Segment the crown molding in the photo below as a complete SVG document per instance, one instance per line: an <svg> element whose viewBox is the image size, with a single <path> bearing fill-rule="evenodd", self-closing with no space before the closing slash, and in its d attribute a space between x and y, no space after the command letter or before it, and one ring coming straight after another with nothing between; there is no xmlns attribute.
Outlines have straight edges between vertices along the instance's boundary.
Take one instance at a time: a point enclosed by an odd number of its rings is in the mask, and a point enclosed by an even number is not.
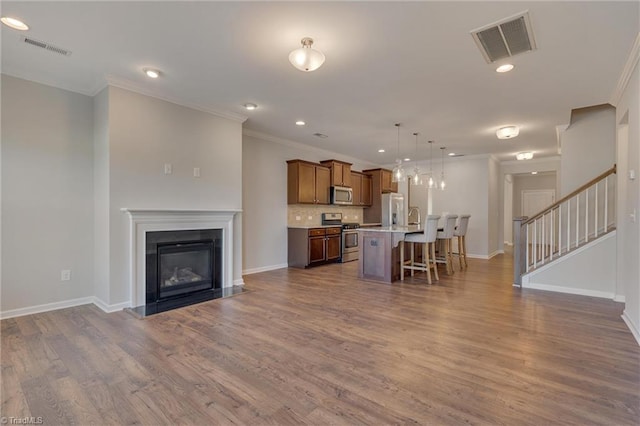
<svg viewBox="0 0 640 426"><path fill-rule="evenodd" d="M621 75L611 97L609 103L615 107L620 101L634 70L640 59L640 32L639 32L631 49Z"/></svg>
<svg viewBox="0 0 640 426"><path fill-rule="evenodd" d="M316 152L338 160L355 163L360 163L372 166L371 168L384 167L381 164L345 155L335 152L294 141L274 136L246 128L243 128L243 135L291 147ZM337 156L340 158L335 158Z"/></svg>
<svg viewBox="0 0 640 426"><path fill-rule="evenodd" d="M539 157L529 160L509 160L501 161L500 164L501 166L514 165L532 164L533 165L546 163L551 162L560 162L562 158L558 155L555 156Z"/></svg>
<svg viewBox="0 0 640 426"><path fill-rule="evenodd" d="M125 79L123 79L110 75L105 77L108 85L140 94L146 96L154 98L182 106L200 111L222 118L237 122L244 123L248 118L248 116L227 111L215 110L205 106L162 95ZM99 93L102 89L99 89L95 94Z"/></svg>

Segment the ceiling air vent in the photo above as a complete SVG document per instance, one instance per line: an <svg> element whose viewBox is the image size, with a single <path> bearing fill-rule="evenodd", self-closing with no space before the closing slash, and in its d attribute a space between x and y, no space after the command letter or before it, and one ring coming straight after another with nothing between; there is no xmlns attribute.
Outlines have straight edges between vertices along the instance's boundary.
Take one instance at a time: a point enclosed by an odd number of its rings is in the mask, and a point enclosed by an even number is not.
<svg viewBox="0 0 640 426"><path fill-rule="evenodd" d="M526 11L515 16L510 17L497 22L472 31L471 34L486 61L492 63L498 60L536 49L536 46L528 11Z"/></svg>
<svg viewBox="0 0 640 426"><path fill-rule="evenodd" d="M22 37L23 42L31 45L37 47L56 53L66 56L70 56L72 52L66 49L55 46L49 43L26 37Z"/></svg>

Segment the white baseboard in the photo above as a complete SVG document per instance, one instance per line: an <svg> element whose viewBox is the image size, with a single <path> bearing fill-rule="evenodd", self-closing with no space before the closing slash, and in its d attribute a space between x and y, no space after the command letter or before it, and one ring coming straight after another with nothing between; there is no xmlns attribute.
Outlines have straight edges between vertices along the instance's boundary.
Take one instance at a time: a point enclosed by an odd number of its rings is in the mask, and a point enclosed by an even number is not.
<svg viewBox="0 0 640 426"><path fill-rule="evenodd" d="M5 319L40 313L77 306L94 303L94 297L92 296L80 298L57 302L21 308L0 312L0 319Z"/></svg>
<svg viewBox="0 0 640 426"><path fill-rule="evenodd" d="M615 295L613 299L616 303L617 302L625 303L626 300L624 295Z"/></svg>
<svg viewBox="0 0 640 426"><path fill-rule="evenodd" d="M504 243L503 241L504 245L511 246L513 246L513 243L508 241L504 241Z"/></svg>
<svg viewBox="0 0 640 426"><path fill-rule="evenodd" d="M264 272L278 269L287 268L289 264L285 263L283 264L271 265L263 267L254 268L243 270L242 274L244 275L248 275L256 273Z"/></svg>
<svg viewBox="0 0 640 426"><path fill-rule="evenodd" d="M126 308L132 307L130 301L128 301L112 305L109 305L97 297L93 297L93 303L102 310L107 313L110 313L122 310Z"/></svg>
<svg viewBox="0 0 640 426"><path fill-rule="evenodd" d="M637 343L640 345L640 332L633 323L629 317L626 310L624 310L622 316L621 316L623 320L624 321L634 337Z"/></svg>
<svg viewBox="0 0 640 426"><path fill-rule="evenodd" d="M467 254L467 258L471 258L478 259L488 260L500 254L504 254L504 250L497 250L492 253L488 255L471 254Z"/></svg>
<svg viewBox="0 0 640 426"><path fill-rule="evenodd" d="M532 283L527 280L523 276L522 284L522 288L542 290L556 292L579 295L602 298L610 299L614 299L614 293L595 290L550 285L546 284Z"/></svg>
<svg viewBox="0 0 640 426"><path fill-rule="evenodd" d="M242 278L238 279L233 280L233 286L243 286L244 284L244 282Z"/></svg>

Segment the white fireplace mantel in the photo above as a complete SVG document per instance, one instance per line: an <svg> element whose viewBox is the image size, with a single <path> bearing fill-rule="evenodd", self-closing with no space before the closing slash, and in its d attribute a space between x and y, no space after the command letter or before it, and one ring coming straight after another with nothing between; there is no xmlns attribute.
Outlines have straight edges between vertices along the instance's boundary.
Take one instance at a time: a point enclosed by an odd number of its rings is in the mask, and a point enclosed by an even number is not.
<svg viewBox="0 0 640 426"><path fill-rule="evenodd" d="M222 279L224 288L233 286L233 222L234 216L242 211L238 209L216 210L182 210L160 209L142 209L122 208L121 211L128 214L129 219L130 257L129 255L131 307L137 307L145 304L146 278L145 260L146 254L146 232L201 229L223 229L223 252Z"/></svg>

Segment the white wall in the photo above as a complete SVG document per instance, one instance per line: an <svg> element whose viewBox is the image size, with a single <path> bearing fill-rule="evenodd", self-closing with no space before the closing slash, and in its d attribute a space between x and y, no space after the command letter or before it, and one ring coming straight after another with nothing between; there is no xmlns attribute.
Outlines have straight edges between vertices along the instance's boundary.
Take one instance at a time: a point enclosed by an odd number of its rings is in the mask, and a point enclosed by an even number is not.
<svg viewBox="0 0 640 426"><path fill-rule="evenodd" d="M639 102L640 84L640 68L635 55L636 62L625 90L620 100L617 104L615 122L618 127L618 141L617 152L618 172L617 177L618 215L617 223L618 243L617 276L616 291L625 295L625 307L623 317L640 344L640 265L638 261L640 257L640 236L639 217L633 222L629 213L640 212L640 192L639 177L632 181L628 177L627 170L635 170L636 174L640 174L640 106ZM635 46L638 48L638 39Z"/></svg>
<svg viewBox="0 0 640 426"><path fill-rule="evenodd" d="M301 159L314 162L330 159L335 159L353 163L352 170L360 171L364 169L378 167L373 164L364 162L327 151L245 130L242 153L243 157L243 228L244 242L243 246L244 272L249 273L287 266L287 159Z"/></svg>
<svg viewBox="0 0 640 426"><path fill-rule="evenodd" d="M597 297L615 298L615 291L616 271L613 266L616 260L616 233L613 232L571 253L558 262L554 262L531 273L523 276L522 283L523 288L532 288L585 295Z"/></svg>
<svg viewBox="0 0 640 426"><path fill-rule="evenodd" d="M503 205L504 205L502 218L514 218L513 209L513 175L507 173L503 178ZM513 245L513 226L511 221L507 219L508 220L503 220L503 237L502 237L504 244Z"/></svg>
<svg viewBox="0 0 640 426"><path fill-rule="evenodd" d="M2 281L0 310L4 313L11 310L87 297L94 295L93 280L93 106L90 97L2 75L2 116L1 120L2 154ZM60 282L61 269L71 269L71 281Z"/></svg>
<svg viewBox="0 0 640 426"><path fill-rule="evenodd" d="M491 255L489 233L490 226L489 213L489 202L490 160L488 156L477 156L473 157L459 157L445 160L445 178L447 185L444 191L432 190L433 214L440 215L444 212L455 214L467 213L471 215L466 239L468 255L485 258ZM441 168L434 165L434 173Z"/></svg>
<svg viewBox="0 0 640 426"><path fill-rule="evenodd" d="M561 135L562 157L561 155L560 197L565 196L589 181L612 167L616 160L615 155L615 119L616 113L615 108L608 104L599 106L579 109L572 111L571 124Z"/></svg>
<svg viewBox="0 0 640 426"><path fill-rule="evenodd" d="M93 108L94 116L93 126L94 162L93 166L94 186L94 282L95 296L106 304L110 297L110 278L109 233L110 229L109 224L109 122L108 118L109 98L109 90L106 88L93 98Z"/></svg>
<svg viewBox="0 0 640 426"><path fill-rule="evenodd" d="M501 225L499 218L504 206L500 203L501 195L499 191L501 187L500 182L501 177L499 171L500 167L499 162L493 157L489 157L488 192L488 250L489 256L493 256L502 250L503 243L502 238L498 241L500 233L499 228Z"/></svg>
<svg viewBox="0 0 640 426"><path fill-rule="evenodd" d="M108 303L112 305L128 301L130 297L129 290L129 264L128 216L119 210L125 208L213 210L218 209L242 209L242 126L240 122L236 122L182 106L115 87L109 87L109 107L108 112L109 134L110 286ZM234 246L238 255L234 260L234 280L240 279L242 235L234 235ZM164 175L164 163L172 163L173 174ZM200 167L201 177L193 177L193 167ZM240 226L236 222L234 230Z"/></svg>

